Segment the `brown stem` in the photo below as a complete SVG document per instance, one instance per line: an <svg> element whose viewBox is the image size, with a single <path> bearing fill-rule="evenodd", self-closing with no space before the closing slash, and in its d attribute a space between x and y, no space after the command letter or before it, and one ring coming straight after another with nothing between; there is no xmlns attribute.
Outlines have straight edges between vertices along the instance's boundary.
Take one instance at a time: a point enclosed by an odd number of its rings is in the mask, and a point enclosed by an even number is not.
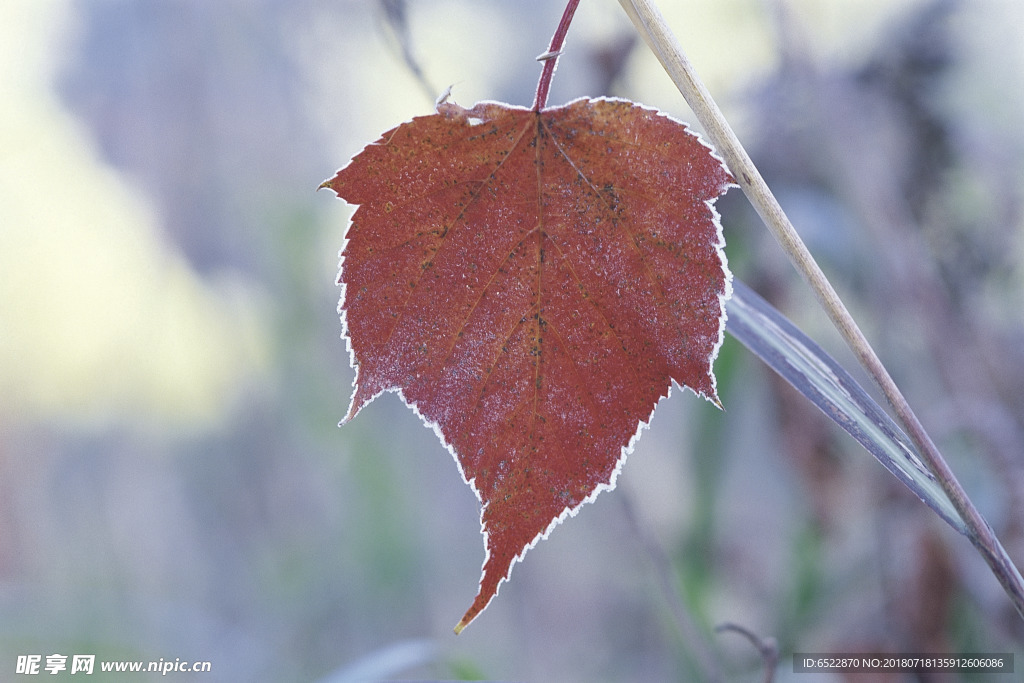
<svg viewBox="0 0 1024 683"><path fill-rule="evenodd" d="M537 58L544 63L532 109L537 113L546 106L550 85L555 69L558 57L561 52L568 29L580 0L569 0L559 24L552 38L548 51Z"/></svg>

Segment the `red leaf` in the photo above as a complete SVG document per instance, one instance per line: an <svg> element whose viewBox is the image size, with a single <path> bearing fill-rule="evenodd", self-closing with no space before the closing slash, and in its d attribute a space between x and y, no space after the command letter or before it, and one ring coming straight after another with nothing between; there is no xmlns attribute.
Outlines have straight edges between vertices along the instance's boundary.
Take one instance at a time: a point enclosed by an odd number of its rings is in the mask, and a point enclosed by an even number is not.
<svg viewBox="0 0 1024 683"><path fill-rule="evenodd" d="M538 112L485 101L467 110L450 103L387 132L324 185L357 206L342 254L342 314L358 379L347 420L383 391L395 390L439 433L482 503L481 519L487 552L479 594L456 629L461 630L487 605L518 559L561 520L613 484L623 459L673 380L718 404L711 364L723 337L725 300L731 289L714 202L733 181L721 162L700 140L671 118L626 101L580 100Z"/></svg>

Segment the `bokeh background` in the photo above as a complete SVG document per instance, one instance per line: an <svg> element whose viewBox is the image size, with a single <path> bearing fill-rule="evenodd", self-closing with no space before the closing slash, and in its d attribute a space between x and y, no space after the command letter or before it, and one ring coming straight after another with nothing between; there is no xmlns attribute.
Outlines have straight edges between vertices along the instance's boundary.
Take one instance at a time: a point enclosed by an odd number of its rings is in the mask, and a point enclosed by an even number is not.
<svg viewBox="0 0 1024 683"><path fill-rule="evenodd" d="M337 315L336 260L351 209L316 186L381 132L430 109L446 86L464 106L484 98L528 105L562 2L480 0L4 0L0 5L0 680L12 680L17 654L91 653L102 659L211 661L213 672L165 679L213 681L340 681L416 678L547 681L698 680L717 670L729 680L760 680L763 659L743 635L713 628L730 622L779 644L779 680L791 680L793 651L1015 652L1022 668L1023 623L968 542L949 530L856 445L730 339L717 365L724 414L679 389L661 405L611 493L606 493L532 550L485 613L458 638L451 629L475 594L483 554L476 499L435 437L393 394L384 395L341 430L353 378ZM1024 36L1024 4L1014 0L661 0L662 9L760 167L966 486L1019 564L1024 562ZM549 101L606 93L693 118L614 0L585 0L577 13ZM720 203L732 268L851 368L853 363L791 269L736 190Z"/></svg>

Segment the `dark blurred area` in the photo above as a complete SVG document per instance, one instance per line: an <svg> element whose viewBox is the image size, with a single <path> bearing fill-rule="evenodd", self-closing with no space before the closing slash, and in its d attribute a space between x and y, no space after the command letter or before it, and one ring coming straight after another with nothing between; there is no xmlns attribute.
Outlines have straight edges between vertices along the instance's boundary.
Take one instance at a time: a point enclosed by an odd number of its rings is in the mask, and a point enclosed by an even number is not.
<svg viewBox="0 0 1024 683"><path fill-rule="evenodd" d="M1024 624L969 542L955 534L818 411L728 338L715 368L725 413L677 388L627 460L618 484L531 551L485 613L457 639L450 631L474 595L484 555L476 500L440 443L395 396L386 393L340 430L353 379L337 313L336 263L350 209L316 186L382 131L431 109L432 98L454 80L454 97L529 102L562 3L252 0L248 2L74 0L22 15L64 26L48 90L92 149L80 167L113 174L146 204L160 262L181 259L195 298L226 331L160 352L179 382L207 386L201 356L213 347L241 365L218 382L201 417L183 419L126 402L103 422L77 422L72 408L24 408L17 384L0 396L0 449L0 673L11 678L17 654L92 653L99 659L211 661L212 672L166 677L200 681L344 681L394 679L597 680L702 680L717 668L727 680L760 680L764 660L750 641L713 628L728 621L779 644L778 680L792 680L791 652L1023 652ZM751 155L967 489L1018 564L1024 563L1024 136L1020 46L992 39L1024 26L1024 13L1011 2L908 1L867 41L833 59L814 40L814 12L800 2L665 3L671 21L689 11L718 27L740 15L760 27L772 61L753 55L745 80L711 82ZM552 103L586 94L628 97L669 111L680 102L615 2L583 4L555 79ZM720 202L731 268L856 373L855 363L737 189ZM234 347L223 282L253 307L259 360ZM172 318L160 332L161 349L183 333ZM989 680L907 674L886 681ZM73 309L80 280L57 283ZM146 287L169 288L173 278L160 271ZM118 296L143 284L127 278L111 291ZM743 52L724 35L722 54ZM10 353L0 365L26 365Z"/></svg>

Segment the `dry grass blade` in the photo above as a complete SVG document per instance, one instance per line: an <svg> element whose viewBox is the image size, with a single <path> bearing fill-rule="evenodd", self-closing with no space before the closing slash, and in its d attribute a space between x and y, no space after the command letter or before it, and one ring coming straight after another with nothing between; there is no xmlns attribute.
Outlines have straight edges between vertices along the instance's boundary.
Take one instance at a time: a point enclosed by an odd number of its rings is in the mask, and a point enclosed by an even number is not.
<svg viewBox="0 0 1024 683"><path fill-rule="evenodd" d="M838 363L773 307L742 282L733 279L734 294L727 306L728 318L727 331L845 430L946 522L961 534L968 535L967 528L949 499L925 466L909 438Z"/></svg>
<svg viewBox="0 0 1024 683"><path fill-rule="evenodd" d="M1024 580L987 523L973 504L832 286L806 247L695 71L660 12L651 0L619 0L623 8L676 85L704 128L751 203L798 271L811 288L821 305L861 364L877 383L927 465L965 523L968 538L980 553L1012 601L1019 615L1024 619Z"/></svg>

